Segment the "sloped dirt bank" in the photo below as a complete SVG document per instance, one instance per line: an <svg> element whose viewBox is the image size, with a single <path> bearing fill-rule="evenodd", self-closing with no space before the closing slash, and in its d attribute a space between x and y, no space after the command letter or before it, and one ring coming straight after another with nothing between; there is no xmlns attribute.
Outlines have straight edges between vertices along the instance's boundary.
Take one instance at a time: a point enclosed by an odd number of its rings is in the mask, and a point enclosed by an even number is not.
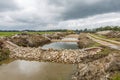
<svg viewBox="0 0 120 80"><path fill-rule="evenodd" d="M120 31L106 31L107 32L106 34L105 31L101 31L102 32L97 32L96 34L102 35L107 37L110 38L120 38ZM104 33L105 34L102 34L100 33Z"/></svg>
<svg viewBox="0 0 120 80"><path fill-rule="evenodd" d="M76 73L74 74L72 79L75 80L113 80L112 77L115 73L119 73L120 71L120 52L116 52L118 53L111 53L104 57L100 58L99 58L96 60L90 61L92 62L84 63L79 63L77 69ZM118 78L117 80L119 80Z"/></svg>
<svg viewBox="0 0 120 80"><path fill-rule="evenodd" d="M95 44L95 42L88 38L86 33L80 33L79 37L78 40L79 38L78 47L81 48L85 48L90 47Z"/></svg>
<svg viewBox="0 0 120 80"><path fill-rule="evenodd" d="M18 46L29 47L37 47L41 46L50 42L50 40L46 38L39 34L29 34L23 33L25 34L18 34L14 36L13 36L10 38L9 39L10 41L18 45Z"/></svg>
<svg viewBox="0 0 120 80"><path fill-rule="evenodd" d="M77 70L73 76L72 79L75 80L120 80L120 76L119 78L120 74L120 51L118 50L111 49L100 45L101 44L98 44L87 37L86 38L86 34L82 33L81 35L80 33L79 40L80 40L78 44L81 47L79 48L83 48L91 46L99 46L103 48L103 49L100 53L96 54L97 56L94 55L94 58L92 55L93 59L92 57L90 61L90 57L86 58L85 61L87 61L83 63L79 63L77 66ZM89 59L89 61L86 60ZM117 77L116 75L117 73Z"/></svg>
<svg viewBox="0 0 120 80"><path fill-rule="evenodd" d="M9 53L10 53L9 49L5 48L4 45L3 40L0 39L0 61L4 60L8 58L9 58Z"/></svg>
<svg viewBox="0 0 120 80"><path fill-rule="evenodd" d="M42 34L44 35L38 34L30 34L26 33L18 34L9 38L9 42L10 41L18 45L18 46L29 47L38 47L51 42L51 39L60 39L68 34L69 33L63 32L64 33L58 32L57 33L51 34Z"/></svg>
<svg viewBox="0 0 120 80"><path fill-rule="evenodd" d="M42 35L50 39L61 39L67 35L71 34L72 33L64 32L54 32L56 33L48 34L44 34Z"/></svg>

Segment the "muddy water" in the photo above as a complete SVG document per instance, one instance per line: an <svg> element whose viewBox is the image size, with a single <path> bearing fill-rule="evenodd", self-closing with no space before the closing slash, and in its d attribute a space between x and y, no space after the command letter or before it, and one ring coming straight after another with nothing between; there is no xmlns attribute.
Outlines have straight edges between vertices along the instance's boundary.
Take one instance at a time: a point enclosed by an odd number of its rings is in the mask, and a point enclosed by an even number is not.
<svg viewBox="0 0 120 80"><path fill-rule="evenodd" d="M53 42L55 43L51 43L43 46L42 48L45 49L53 48L54 49L78 49L80 47L78 47L76 42ZM64 38L61 40L78 40L75 38Z"/></svg>
<svg viewBox="0 0 120 80"><path fill-rule="evenodd" d="M8 61L1 64L3 65L0 65L0 80L71 80L71 77L74 72L76 69L76 65L70 64L65 64L53 63L43 62L29 61L19 60L15 60L13 61ZM60 42L56 43L51 43L47 45L43 46L43 48L48 49L48 48L61 49L76 49L78 48L76 43L72 42Z"/></svg>
<svg viewBox="0 0 120 80"><path fill-rule="evenodd" d="M78 49L77 43L75 42L53 42L55 43L51 43L47 45L45 45L41 48L46 49L52 48L55 49Z"/></svg>

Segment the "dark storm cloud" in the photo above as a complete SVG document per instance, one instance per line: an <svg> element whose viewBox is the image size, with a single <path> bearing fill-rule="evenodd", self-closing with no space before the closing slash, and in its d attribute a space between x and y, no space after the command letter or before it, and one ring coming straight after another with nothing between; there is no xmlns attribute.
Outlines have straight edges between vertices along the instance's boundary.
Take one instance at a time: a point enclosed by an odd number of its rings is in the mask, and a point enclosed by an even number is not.
<svg viewBox="0 0 120 80"><path fill-rule="evenodd" d="M82 3L80 2L82 1L78 0L81 1L76 3L74 1L73 3L69 3L69 5L67 5L66 10L62 15L63 15L63 19L67 20L70 19L75 19L87 17L99 14L102 14L112 12L119 12L120 10L120 0L105 0L92 4L88 4ZM75 3L76 4L72 4L74 3ZM86 0L88 1L90 0Z"/></svg>
<svg viewBox="0 0 120 80"><path fill-rule="evenodd" d="M15 4L13 0L0 0L0 12L7 11L14 10L18 9L17 5Z"/></svg>
<svg viewBox="0 0 120 80"><path fill-rule="evenodd" d="M21 29L19 30L26 29L55 29L62 28L75 29L76 25L84 26L88 25L87 27L90 25L94 25L103 24L108 25L108 23L115 24L120 24L119 22L120 18L120 0L0 0L0 29ZM4 26L6 27L3 27Z"/></svg>

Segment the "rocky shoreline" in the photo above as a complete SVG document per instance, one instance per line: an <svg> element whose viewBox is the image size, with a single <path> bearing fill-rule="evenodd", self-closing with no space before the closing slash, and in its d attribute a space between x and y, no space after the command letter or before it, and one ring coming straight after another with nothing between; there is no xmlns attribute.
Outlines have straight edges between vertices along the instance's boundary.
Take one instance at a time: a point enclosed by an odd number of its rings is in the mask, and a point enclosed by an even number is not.
<svg viewBox="0 0 120 80"><path fill-rule="evenodd" d="M101 48L97 47L99 48L93 48L83 49L79 50L81 49L73 50L69 49L55 50L53 49L45 50L39 47L39 48L24 47L20 47L10 42L6 42L7 44L6 43L6 48L9 48L10 52L10 56L11 58L20 59L28 60L43 61L55 62L64 63L75 63L84 62L82 61L86 59L83 58L87 58L96 54L101 51Z"/></svg>

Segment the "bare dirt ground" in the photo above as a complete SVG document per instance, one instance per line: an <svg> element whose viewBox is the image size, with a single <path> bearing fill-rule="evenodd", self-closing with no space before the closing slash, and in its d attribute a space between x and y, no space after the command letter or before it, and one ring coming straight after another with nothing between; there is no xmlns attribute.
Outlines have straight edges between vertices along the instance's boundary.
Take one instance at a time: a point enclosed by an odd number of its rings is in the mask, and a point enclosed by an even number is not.
<svg viewBox="0 0 120 80"><path fill-rule="evenodd" d="M102 38L89 34L87 36L94 41L102 45L115 49L120 50L120 42L112 40Z"/></svg>

